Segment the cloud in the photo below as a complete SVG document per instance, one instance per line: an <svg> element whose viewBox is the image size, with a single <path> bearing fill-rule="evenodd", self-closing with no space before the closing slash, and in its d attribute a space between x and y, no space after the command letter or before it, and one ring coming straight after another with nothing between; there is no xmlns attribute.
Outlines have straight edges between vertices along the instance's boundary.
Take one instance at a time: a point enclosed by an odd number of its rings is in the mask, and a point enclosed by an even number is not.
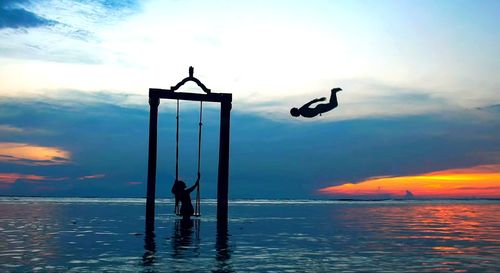
<svg viewBox="0 0 500 273"><path fill-rule="evenodd" d="M340 107L320 120L325 121L378 116L391 116L426 113L457 105L474 107L497 102L498 82L495 77L497 53L495 46L498 31L495 24L485 24L484 20L496 23L492 14L478 11L492 3L476 4L468 10L471 17L478 20L464 20L459 12L438 16L445 21L428 21L432 35L407 35L414 26L401 18L397 5L379 2L376 9L364 9L355 4L280 2L237 4L229 6L222 3L181 1L91 1L41 0L26 2L21 6L37 15L60 23L50 27L31 29L27 31L3 31L0 54L7 57L0 68L1 82L7 92L46 90L65 88L92 90L111 89L142 93L150 86L167 86L178 81L178 73L194 62L209 87L234 93L235 102L252 113L260 113L264 117L279 115L285 119L290 107L301 105L315 97L325 96L332 87L341 86L346 92L340 94ZM442 12L439 4L426 3L427 11ZM455 31L442 25L458 23L467 25ZM420 9L415 13L407 16L425 16ZM175 37L183 43L172 43L171 37ZM385 20L371 20L379 17Z"/></svg>
<svg viewBox="0 0 500 273"><path fill-rule="evenodd" d="M16 8L10 7L4 4L4 5L0 7L0 29L7 28L14 28L12 29L21 28L31 28L44 26L48 26L56 24L56 22L52 20L49 20L29 11L22 8Z"/></svg>
<svg viewBox="0 0 500 273"><path fill-rule="evenodd" d="M37 135L48 135L46 136L54 135L54 132L52 132L48 130L37 128L28 128L3 124L0 124L0 137L17 136L17 137L21 136L32 135L30 136Z"/></svg>
<svg viewBox="0 0 500 273"><path fill-rule="evenodd" d="M104 174L92 174L94 175L89 175L78 177L79 180L91 180L103 178L107 175Z"/></svg>
<svg viewBox="0 0 500 273"><path fill-rule="evenodd" d="M24 130L22 128L10 126L11 125L1 125L0 123L0 135L5 134L19 134L24 132Z"/></svg>
<svg viewBox="0 0 500 273"><path fill-rule="evenodd" d="M6 189L5 188L10 188L10 184L14 184L18 181L31 181L35 182L48 181L60 181L68 179L65 177L58 177L60 178L37 175L32 174L12 173L0 173L0 188Z"/></svg>
<svg viewBox="0 0 500 273"><path fill-rule="evenodd" d="M13 173L0 173L0 182L5 183L10 183L8 184L14 183L18 180L22 179L25 180L38 181L47 180L47 177L38 175Z"/></svg>
<svg viewBox="0 0 500 273"><path fill-rule="evenodd" d="M9 1L0 7L0 38L3 42L0 46L0 56L5 56L11 59L18 59L18 63L25 61L33 65L33 60L41 60L51 62L70 64L102 64L108 51L101 44L106 37L101 36L100 30L107 26L112 25L135 13L141 7L137 1L110 1L98 0L92 1L52 0L38 0L28 1L20 0L18 1ZM53 73L58 74L54 69L48 69Z"/></svg>
<svg viewBox="0 0 500 273"><path fill-rule="evenodd" d="M310 122L294 122L290 120L274 120L239 111L239 106L234 105L231 118L231 145L230 182L231 198L276 197L292 198L316 197L317 189L342 184L346 181L363 181L376 176L401 177L469 166L500 164L500 126L498 112L491 109L470 109L466 111L443 111L436 114L397 116L386 118L376 117L338 121ZM0 162L0 172L32 173L35 168L37 174L53 177L64 176L69 178L67 182L52 185L61 189L51 194L63 196L144 196L146 184L131 186L127 181L145 181L147 173L147 161L149 114L146 94L142 96L143 105L124 106L130 98L125 95L89 94L68 91L69 97L42 97L0 100L0 123L19 128L42 128L53 134L21 134L13 136L0 136L0 141L8 143L35 143L39 146L62 149L70 153L69 165L31 166ZM161 101L158 122L158 155L157 194L162 197L169 197L171 184L175 176L175 114L172 110L173 102ZM202 173L203 197L216 197L220 108L208 106L204 111ZM196 171L198 103L183 102L181 106L181 127L180 174L191 184L196 178ZM20 195L33 194L31 186L16 182L16 188L6 193ZM96 183L84 183L78 177L101 174L107 175Z"/></svg>
<svg viewBox="0 0 500 273"><path fill-rule="evenodd" d="M47 147L24 143L8 142L0 142L0 162L17 164L22 165L44 166L51 165L69 164L71 155L69 152L57 147Z"/></svg>
<svg viewBox="0 0 500 273"><path fill-rule="evenodd" d="M143 183L144 182L134 181L130 181L126 183L129 185L142 185Z"/></svg>
<svg viewBox="0 0 500 273"><path fill-rule="evenodd" d="M485 198L500 198L500 164L491 164L459 169L452 169L414 175L389 177L379 177L369 178L358 183L346 183L341 185L328 187L318 190L318 193L335 196L359 196L372 197L382 196L403 197L408 190L415 196L420 197L447 197L476 198L480 197Z"/></svg>
<svg viewBox="0 0 500 273"><path fill-rule="evenodd" d="M279 121L291 121L289 110L293 107L300 107L314 98L329 97L331 88L342 87L342 91L337 93L339 106L327 113L312 119L294 118L295 122L328 122L354 119L385 118L391 118L400 116L421 115L431 115L445 112L468 111L475 107L482 109L485 116L494 111L495 105L489 104L498 102L496 98L490 97L493 89L488 89L488 92L480 93L484 95L482 101L471 104L471 100L467 96L422 85L409 86L405 84L390 83L380 80L361 78L353 79L340 79L324 82L324 87L306 90L301 94L288 94L278 97L255 94L234 96L235 110Z"/></svg>

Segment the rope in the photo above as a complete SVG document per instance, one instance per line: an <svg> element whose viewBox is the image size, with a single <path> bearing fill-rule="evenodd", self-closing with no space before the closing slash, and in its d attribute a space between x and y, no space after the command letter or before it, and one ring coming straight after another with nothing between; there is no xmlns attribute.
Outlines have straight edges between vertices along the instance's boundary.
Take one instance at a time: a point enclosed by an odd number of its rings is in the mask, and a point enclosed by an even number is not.
<svg viewBox="0 0 500 273"><path fill-rule="evenodd" d="M179 178L179 118L180 120L179 113L179 99L177 99L176 121L176 173L175 182L177 182ZM176 199L175 201L175 205L174 212L176 215L180 215L180 211L179 200Z"/></svg>
<svg viewBox="0 0 500 273"><path fill-rule="evenodd" d="M202 101L200 101L200 113L199 128L198 145L198 173L200 173L201 165L201 149L202 131L202 122L203 112Z"/></svg>
<svg viewBox="0 0 500 273"><path fill-rule="evenodd" d="M201 153L202 129L203 107L203 103L204 102L200 101L200 116L199 125L198 146L198 174L200 174L201 168ZM200 196L200 185L198 184L196 196L194 217L195 216L199 216L201 215Z"/></svg>
<svg viewBox="0 0 500 273"><path fill-rule="evenodd" d="M179 100L177 100L177 106L176 125L176 181L178 181L179 175Z"/></svg>
<svg viewBox="0 0 500 273"><path fill-rule="evenodd" d="M179 124L180 120L179 111L179 99L177 99L176 122L176 177L175 181L177 182L179 178ZM198 174L200 174L201 168L201 154L202 128L203 122L202 124L203 114L203 103L204 102L200 101L200 117L199 124L198 147L198 164L197 168ZM200 187L198 183L196 195L195 206L194 216L201 216L200 195ZM174 213L180 216L180 207L176 199Z"/></svg>

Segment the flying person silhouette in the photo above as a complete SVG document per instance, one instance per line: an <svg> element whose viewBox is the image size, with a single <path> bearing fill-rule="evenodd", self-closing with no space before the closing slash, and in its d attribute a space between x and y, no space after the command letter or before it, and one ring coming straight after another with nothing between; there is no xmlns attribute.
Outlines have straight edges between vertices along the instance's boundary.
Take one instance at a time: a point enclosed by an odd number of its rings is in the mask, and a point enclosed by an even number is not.
<svg viewBox="0 0 500 273"><path fill-rule="evenodd" d="M311 118L321 114L329 111L337 107L338 103L336 93L342 90L341 88L335 88L331 90L331 94L330 99L328 103L317 104L315 107L311 107L312 104L322 101L326 101L326 97L318 98L320 99L315 99L303 105L302 107L298 108L295 107L290 110L290 114L295 117L304 116L302 117Z"/></svg>

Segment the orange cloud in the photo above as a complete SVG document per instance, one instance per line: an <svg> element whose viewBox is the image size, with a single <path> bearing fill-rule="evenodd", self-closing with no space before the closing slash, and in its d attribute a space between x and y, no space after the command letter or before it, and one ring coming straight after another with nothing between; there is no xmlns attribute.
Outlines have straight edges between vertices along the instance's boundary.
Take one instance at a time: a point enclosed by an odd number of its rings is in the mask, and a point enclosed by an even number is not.
<svg viewBox="0 0 500 273"><path fill-rule="evenodd" d="M22 179L23 180L41 181L47 179L47 177L43 176L27 174L13 173L0 173L0 183L5 183L10 184L14 183L18 180Z"/></svg>
<svg viewBox="0 0 500 273"><path fill-rule="evenodd" d="M419 197L449 197L454 198L467 197L500 198L500 164L495 165L481 165L470 168L458 169L452 169L422 174L413 176L379 177L370 178L358 183L347 183L337 186L326 187L318 190L319 193L331 195L363 196L380 195L388 195L396 197L404 196L407 190Z"/></svg>
<svg viewBox="0 0 500 273"><path fill-rule="evenodd" d="M127 184L132 185L139 185L143 184L143 182L135 181L129 181L131 182L127 182Z"/></svg>
<svg viewBox="0 0 500 273"><path fill-rule="evenodd" d="M0 173L0 188L7 188L12 184L13 184L19 180L36 181L58 181L65 180L68 178L64 177L58 178L53 178L45 176L35 175L31 174L9 173Z"/></svg>
<svg viewBox="0 0 500 273"><path fill-rule="evenodd" d="M53 165L68 164L71 156L70 152L64 150L56 147L47 147L23 143L7 142L0 142L0 162L12 163L22 165L36 165L40 166Z"/></svg>
<svg viewBox="0 0 500 273"><path fill-rule="evenodd" d="M84 176L77 178L80 180L84 180L97 179L105 177L105 174L93 174L95 175L90 175Z"/></svg>

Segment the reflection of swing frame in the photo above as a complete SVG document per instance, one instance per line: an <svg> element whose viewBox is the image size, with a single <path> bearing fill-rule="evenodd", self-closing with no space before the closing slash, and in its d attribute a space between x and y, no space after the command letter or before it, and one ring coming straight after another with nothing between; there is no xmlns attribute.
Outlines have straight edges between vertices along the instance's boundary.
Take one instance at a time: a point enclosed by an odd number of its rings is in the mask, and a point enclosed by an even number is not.
<svg viewBox="0 0 500 273"><path fill-rule="evenodd" d="M158 107L161 99L217 102L221 104L220 121L219 152L217 195L217 219L226 221L228 217L228 200L229 166L229 149L230 127L230 114L232 102L232 94L228 93L213 93L207 88L197 79L193 75L193 68L189 67L189 76L170 89L163 89L149 88L149 95L150 113L149 136L148 167L147 188L146 213L146 231L154 231L155 205L157 154L157 133ZM206 94L195 93L174 92L180 87L188 81L194 81Z"/></svg>

